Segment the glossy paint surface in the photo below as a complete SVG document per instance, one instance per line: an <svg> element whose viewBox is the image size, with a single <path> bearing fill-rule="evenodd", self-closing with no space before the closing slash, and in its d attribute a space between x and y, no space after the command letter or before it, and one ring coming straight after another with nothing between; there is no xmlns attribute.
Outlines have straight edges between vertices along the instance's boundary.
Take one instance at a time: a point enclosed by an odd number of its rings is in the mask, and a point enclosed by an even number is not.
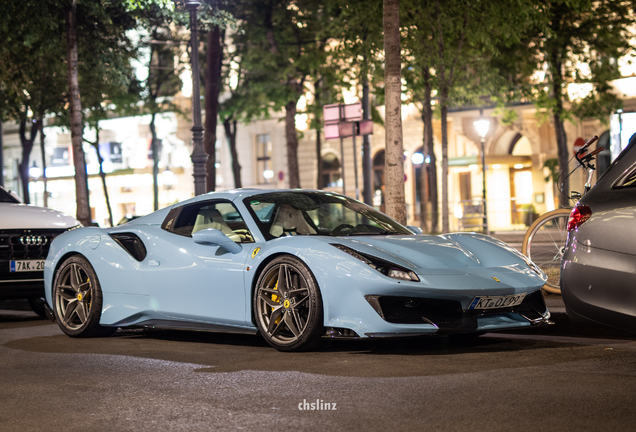
<svg viewBox="0 0 636 432"><path fill-rule="evenodd" d="M64 213L52 209L23 204L13 203L3 203L0 203L0 229L67 229L79 225L79 222L74 218Z"/></svg>
<svg viewBox="0 0 636 432"><path fill-rule="evenodd" d="M634 173L636 169L636 148L631 147L614 163L606 173L579 203L591 208L592 216L575 230L570 231L562 263L561 282L562 295L568 315L575 320L588 320L630 331L636 332L636 247L636 187L623 185L626 176Z"/></svg>
<svg viewBox="0 0 636 432"><path fill-rule="evenodd" d="M229 200L236 206L255 241L240 244L240 251L233 253L218 245L195 243L193 238L174 234L160 228L171 208L164 209L121 226L109 229L85 228L71 231L60 236L53 242L45 268L46 297L50 305L55 270L66 257L76 253L84 255L95 269L103 292L104 304L100 324L113 326L144 325L170 322L182 327L200 326L204 328L256 332L252 309L252 298L258 276L267 263L277 256L287 254L299 258L309 267L319 286L324 308L324 326L352 329L360 336L434 334L439 329L433 324L395 324L384 320L365 298L367 294L457 300L465 310L476 295L506 295L537 292L544 282L546 276L533 271L522 255L498 240L478 234L452 234L440 236L414 235L327 236L301 235L265 240L243 203L244 198L271 191L239 190L202 195L173 206L178 207L209 200ZM360 252L411 270L417 274L419 282L390 278L333 245L340 244ZM478 330L490 330L531 325L527 320L513 313L480 317ZM133 233L141 239L148 252L140 263L109 236L113 233Z"/></svg>

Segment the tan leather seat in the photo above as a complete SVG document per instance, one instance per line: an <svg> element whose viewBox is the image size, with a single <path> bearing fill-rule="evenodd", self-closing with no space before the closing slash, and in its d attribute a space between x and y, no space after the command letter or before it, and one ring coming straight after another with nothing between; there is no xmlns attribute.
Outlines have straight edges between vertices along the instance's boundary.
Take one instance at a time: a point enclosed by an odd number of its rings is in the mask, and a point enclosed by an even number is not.
<svg viewBox="0 0 636 432"><path fill-rule="evenodd" d="M298 234L316 234L316 232L307 222L303 216L302 212L288 205L281 205L276 216L276 218L270 229L270 234L276 237L279 237L286 231Z"/></svg>
<svg viewBox="0 0 636 432"><path fill-rule="evenodd" d="M224 233L229 238L234 241L239 242L241 238L226 224L221 214L218 210L210 208L201 208L198 212L192 233L209 228L217 229Z"/></svg>

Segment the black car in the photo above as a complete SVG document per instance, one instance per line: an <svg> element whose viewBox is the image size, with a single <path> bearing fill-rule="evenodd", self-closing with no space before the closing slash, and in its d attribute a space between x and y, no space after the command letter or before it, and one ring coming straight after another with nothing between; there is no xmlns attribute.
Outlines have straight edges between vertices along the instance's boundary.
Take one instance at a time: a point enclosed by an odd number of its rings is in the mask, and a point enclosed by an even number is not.
<svg viewBox="0 0 636 432"><path fill-rule="evenodd" d="M51 241L58 235L71 228L81 225L75 218L55 210L22 204L18 198L13 194L0 187L0 300L17 299L27 299L32 309L40 316L44 316L44 292L43 269Z"/></svg>
<svg viewBox="0 0 636 432"><path fill-rule="evenodd" d="M567 228L569 232L563 259L560 283L562 295L568 317L576 321L591 321L636 333L636 139L631 139L629 145L621 153L592 189L577 203L570 216Z"/></svg>

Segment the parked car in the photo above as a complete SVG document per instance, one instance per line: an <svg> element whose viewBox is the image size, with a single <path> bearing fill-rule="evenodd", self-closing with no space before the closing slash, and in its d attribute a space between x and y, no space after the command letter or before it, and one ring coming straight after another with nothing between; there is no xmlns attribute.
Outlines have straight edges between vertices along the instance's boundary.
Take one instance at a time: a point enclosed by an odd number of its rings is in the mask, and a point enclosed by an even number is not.
<svg viewBox="0 0 636 432"><path fill-rule="evenodd" d="M134 220L122 226L106 229L88 227L65 233L54 240L45 265L46 297L61 329L71 337L106 336L120 327L142 326L252 333L260 332L269 344L282 351L313 349L323 337L378 338L482 332L523 327L546 322L549 318L541 290L547 276L523 255L494 238L476 234L419 235L371 207L339 194L316 191L291 191L238 190L205 194Z"/></svg>
<svg viewBox="0 0 636 432"><path fill-rule="evenodd" d="M591 321L636 333L636 144L633 138L596 184L577 204L570 215L567 228L569 232L563 257L560 283L562 295L568 317L576 321Z"/></svg>
<svg viewBox="0 0 636 432"><path fill-rule="evenodd" d="M16 195L9 192L0 186L0 300L15 299L27 299L32 309L40 316L44 316L44 285L43 272L45 259L48 253L51 242L58 235L71 228L81 226L76 219L61 212L46 208L22 204Z"/></svg>

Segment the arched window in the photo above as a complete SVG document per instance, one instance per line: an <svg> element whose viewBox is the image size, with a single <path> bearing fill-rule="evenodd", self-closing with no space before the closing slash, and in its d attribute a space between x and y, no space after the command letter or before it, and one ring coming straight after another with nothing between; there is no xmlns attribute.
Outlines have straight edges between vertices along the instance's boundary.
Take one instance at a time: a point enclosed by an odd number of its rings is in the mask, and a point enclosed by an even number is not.
<svg viewBox="0 0 636 432"><path fill-rule="evenodd" d="M322 176L321 187L333 187L341 185L341 179L340 164L338 159L335 154L329 153L322 157Z"/></svg>

